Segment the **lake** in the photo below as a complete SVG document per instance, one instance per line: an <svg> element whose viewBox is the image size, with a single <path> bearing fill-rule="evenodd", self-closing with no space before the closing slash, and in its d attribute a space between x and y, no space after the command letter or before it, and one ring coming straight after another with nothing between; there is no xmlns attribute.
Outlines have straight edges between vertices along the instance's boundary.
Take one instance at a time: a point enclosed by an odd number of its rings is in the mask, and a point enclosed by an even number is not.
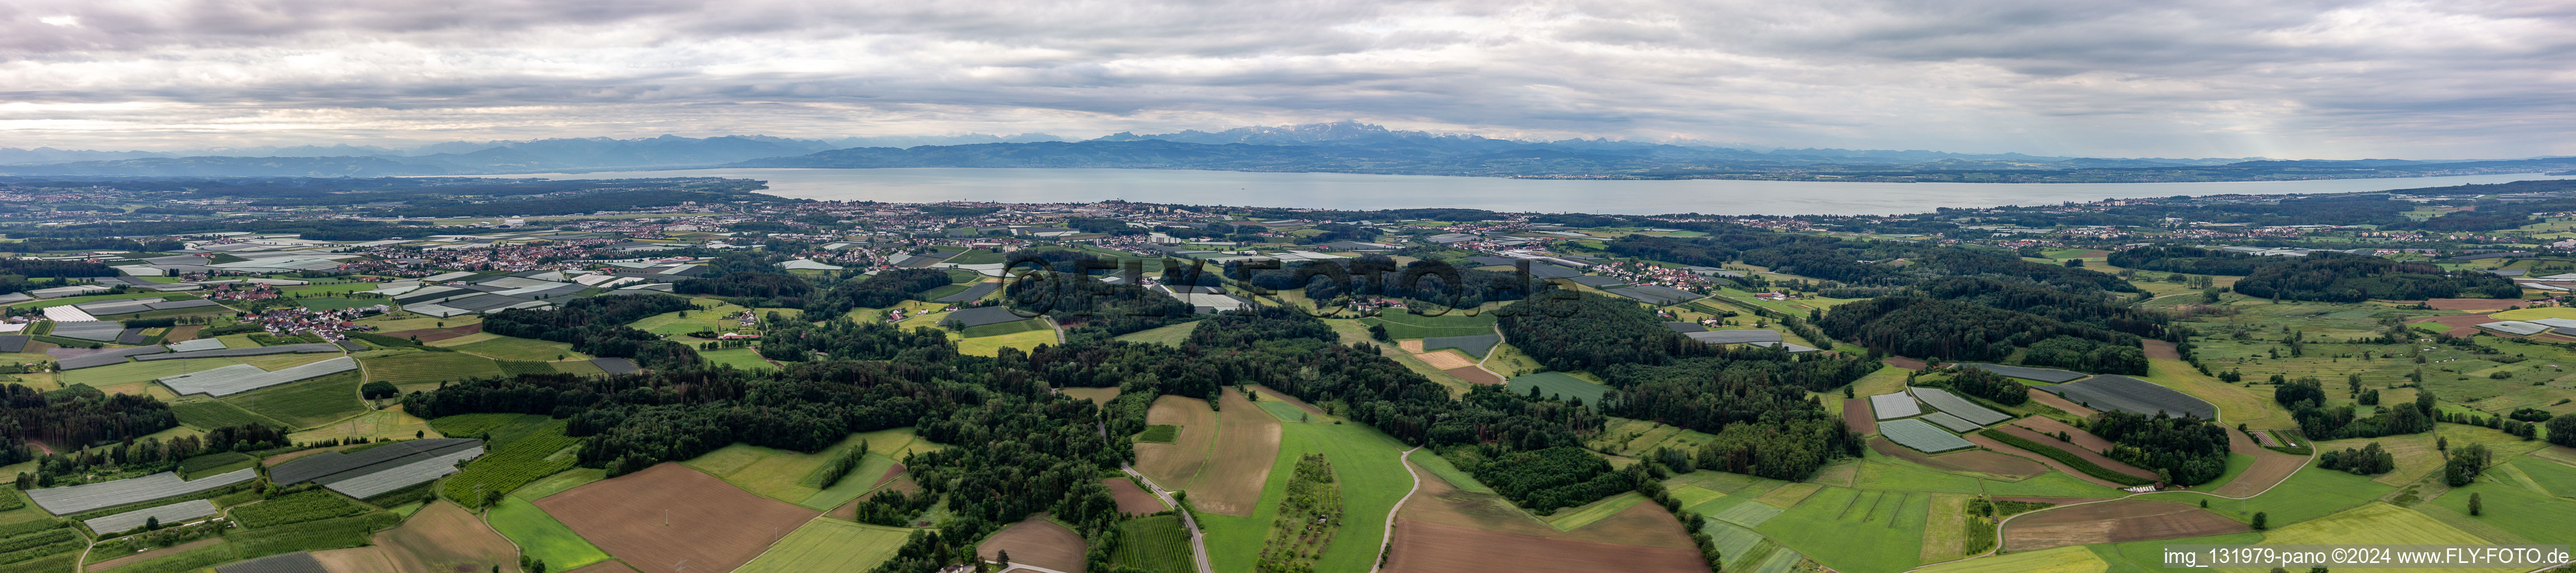
<svg viewBox="0 0 2576 573"><path fill-rule="evenodd" d="M2571 177L2538 174L2252 182L2138 183L1890 183L1717 180L1561 180L1434 176L1129 169L959 168L818 169L808 168L716 169L493 175L488 177L568 179L715 177L766 180L769 195L820 200L905 202L984 201L1023 203L1080 202L1114 199L1158 203L1365 210L1459 206L1509 212L1579 212L1609 214L1848 215L1922 213L1939 207L1972 208L2182 195L2265 194L2358 192Z"/></svg>

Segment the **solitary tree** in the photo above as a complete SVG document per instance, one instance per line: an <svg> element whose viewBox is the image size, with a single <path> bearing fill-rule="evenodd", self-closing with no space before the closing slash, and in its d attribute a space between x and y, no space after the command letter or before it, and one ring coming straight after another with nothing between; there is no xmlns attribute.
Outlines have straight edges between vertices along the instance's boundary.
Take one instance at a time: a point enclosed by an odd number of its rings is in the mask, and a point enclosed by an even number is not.
<svg viewBox="0 0 2576 573"><path fill-rule="evenodd" d="M2250 525L2253 530L2263 530L2268 529L2267 521L2269 516L2264 512L2258 512L2254 514Z"/></svg>
<svg viewBox="0 0 2576 573"><path fill-rule="evenodd" d="M2471 493L2468 504L2469 514L2473 516L2478 516L2482 515L2482 500L2479 493Z"/></svg>

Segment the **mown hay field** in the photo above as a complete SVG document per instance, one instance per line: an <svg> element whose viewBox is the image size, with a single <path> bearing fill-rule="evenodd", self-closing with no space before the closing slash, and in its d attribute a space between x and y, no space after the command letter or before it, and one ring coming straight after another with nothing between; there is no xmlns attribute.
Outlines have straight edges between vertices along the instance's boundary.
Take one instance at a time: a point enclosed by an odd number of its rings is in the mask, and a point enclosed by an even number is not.
<svg viewBox="0 0 2576 573"><path fill-rule="evenodd" d="M819 512L751 494L718 479L676 463L665 463L631 474L584 485L537 501L537 506L583 537L645 573L679 573L682 561L692 570L731 570L749 561Z"/></svg>

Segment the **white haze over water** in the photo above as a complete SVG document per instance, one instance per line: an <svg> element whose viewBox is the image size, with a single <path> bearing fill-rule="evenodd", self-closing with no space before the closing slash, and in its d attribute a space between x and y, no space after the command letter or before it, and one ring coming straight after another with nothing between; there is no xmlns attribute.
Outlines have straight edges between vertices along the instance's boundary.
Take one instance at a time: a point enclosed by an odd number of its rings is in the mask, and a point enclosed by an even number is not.
<svg viewBox="0 0 2576 573"><path fill-rule="evenodd" d="M818 200L903 202L982 201L1022 203L1085 202L1114 199L1154 203L1360 210L1451 207L1513 212L1579 212L1605 214L1850 215L1924 213L1940 207L1974 208L2184 195L2343 193L2576 177L2518 174L2435 177L2242 182L2136 183L1893 183L1720 180L1569 180L1395 175L1124 169L869 168L865 169L745 168L496 175L486 177L564 179L711 177L754 179L768 181L767 195Z"/></svg>

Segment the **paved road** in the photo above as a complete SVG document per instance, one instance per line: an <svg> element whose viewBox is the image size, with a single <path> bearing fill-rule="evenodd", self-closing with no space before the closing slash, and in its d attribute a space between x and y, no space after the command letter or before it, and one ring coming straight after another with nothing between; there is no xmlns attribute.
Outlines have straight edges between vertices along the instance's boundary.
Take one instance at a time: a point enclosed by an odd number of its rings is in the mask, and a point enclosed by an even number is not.
<svg viewBox="0 0 2576 573"><path fill-rule="evenodd" d="M1396 503L1389 511L1386 518L1381 542L1380 559L1373 562L1370 573L1377 573L1382 565L1388 548L1391 544L1393 522L1403 506L1414 493L1418 492L1419 486L1421 480L1409 462L1405 461L1411 453L1420 449L1419 445L1399 455L1399 463L1403 464L1412 480L1412 485L1407 494Z"/></svg>
<svg viewBox="0 0 2576 573"><path fill-rule="evenodd" d="M1203 531L1196 525L1192 513L1181 508L1171 495L1152 480L1133 469L1131 464L1122 463L1121 471L1143 483L1168 507L1176 509L1190 533L1192 546L1198 573L1213 573L1213 569L1208 559L1208 554L1204 544ZM1048 571L1045 573L1062 573Z"/></svg>

